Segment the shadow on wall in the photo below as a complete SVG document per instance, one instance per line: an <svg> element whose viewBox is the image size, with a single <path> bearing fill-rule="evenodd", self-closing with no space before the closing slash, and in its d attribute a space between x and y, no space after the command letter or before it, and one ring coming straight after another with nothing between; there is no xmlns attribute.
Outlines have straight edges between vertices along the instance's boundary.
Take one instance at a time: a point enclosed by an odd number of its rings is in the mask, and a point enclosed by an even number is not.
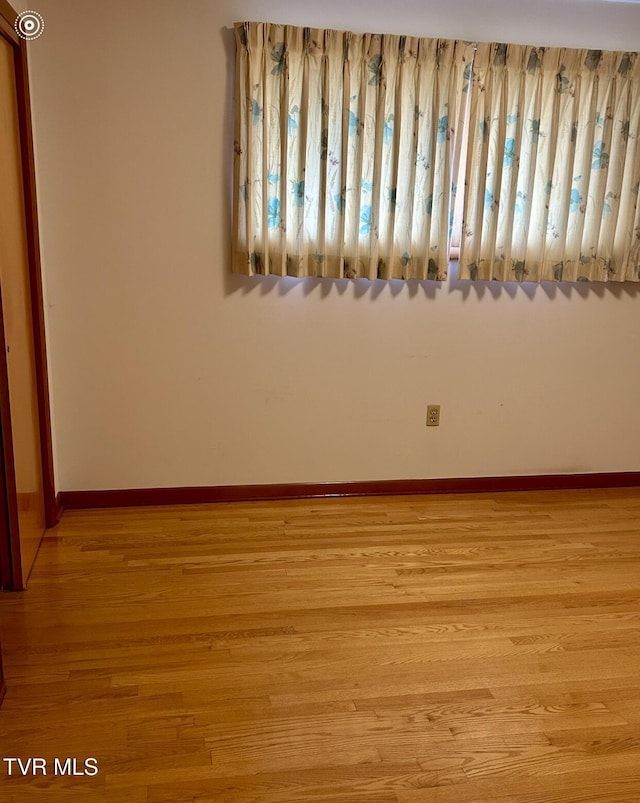
<svg viewBox="0 0 640 803"><path fill-rule="evenodd" d="M305 278L270 276L257 276L249 277L231 273L229 269L231 258L229 253L225 266L225 296L241 292L245 294L256 293L267 295L274 293L285 297L292 289L301 287L304 296L315 294L325 297L336 294L344 295L352 284L354 299L367 297L373 300L385 293L395 298L407 294L409 298L424 297L434 300L443 294L461 293L464 300L473 295L480 299L487 295L495 299L507 297L514 299L524 296L532 300L543 294L551 299L559 295L569 298L576 296L586 299L595 296L601 299L611 295L616 298L629 297L636 298L640 293L640 283L622 282L559 283L553 282L529 283L459 280L457 274L458 262L450 262L448 281L443 282L411 280L405 281L397 280L337 279L309 277Z"/></svg>

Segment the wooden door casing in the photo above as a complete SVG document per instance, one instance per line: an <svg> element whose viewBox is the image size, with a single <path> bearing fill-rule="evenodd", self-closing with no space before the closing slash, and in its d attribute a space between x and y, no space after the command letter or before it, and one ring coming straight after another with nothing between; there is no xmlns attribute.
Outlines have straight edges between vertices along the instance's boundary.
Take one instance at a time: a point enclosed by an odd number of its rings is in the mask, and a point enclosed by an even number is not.
<svg viewBox="0 0 640 803"><path fill-rule="evenodd" d="M22 171L16 83L13 48L4 38L0 38L0 288L7 374L7 383L13 450L13 458L22 579L23 585L28 576L45 530L45 523L36 373L25 214L24 185Z"/></svg>
<svg viewBox="0 0 640 803"><path fill-rule="evenodd" d="M11 228L15 237L14 248L22 251L24 261L17 289L1 286L8 277L0 275L0 313L2 317L0 340L0 582L3 589L22 589L39 543L38 529L53 526L59 521L61 511L55 497L44 321L44 313L37 215L35 177L28 77L26 43L16 33L13 26L17 14L6 0L0 0L0 61L5 71L5 96L8 69L15 84L10 99L0 100L5 140L8 128L13 126L14 193L21 196L21 221ZM17 354L7 353L18 330L20 343ZM24 436L29 426L37 435L37 442L33 439L25 446ZM32 518L31 534L20 539L20 523L25 533L30 524ZM33 399L27 406L23 403L26 387ZM16 379L26 365L28 377ZM5 265L0 271L5 274L7 259L5 249Z"/></svg>

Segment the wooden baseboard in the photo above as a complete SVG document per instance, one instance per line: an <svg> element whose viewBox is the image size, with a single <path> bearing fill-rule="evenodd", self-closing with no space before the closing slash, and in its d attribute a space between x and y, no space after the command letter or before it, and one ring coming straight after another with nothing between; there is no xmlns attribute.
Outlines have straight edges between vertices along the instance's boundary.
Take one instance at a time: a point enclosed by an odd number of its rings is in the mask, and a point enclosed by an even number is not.
<svg viewBox="0 0 640 803"><path fill-rule="evenodd" d="M308 483L125 489L63 491L58 494L59 504L65 509L79 509L231 502L260 501L305 498L422 494L467 493L577 489L640 486L640 472L614 472L606 473L568 474L402 480L382 480L335 483Z"/></svg>

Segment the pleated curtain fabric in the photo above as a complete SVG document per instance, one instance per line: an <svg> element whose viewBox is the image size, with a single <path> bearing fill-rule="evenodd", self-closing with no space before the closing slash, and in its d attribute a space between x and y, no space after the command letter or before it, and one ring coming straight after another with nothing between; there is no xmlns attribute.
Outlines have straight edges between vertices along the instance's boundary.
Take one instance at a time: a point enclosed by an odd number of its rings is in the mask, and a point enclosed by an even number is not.
<svg viewBox="0 0 640 803"><path fill-rule="evenodd" d="M443 280L447 275L452 204L452 165L455 158L455 134L462 107L463 90L469 83L474 46L470 43L392 35L374 35L251 22L237 23L234 234L233 269L237 273L344 278L421 279Z"/></svg>
<svg viewBox="0 0 640 803"><path fill-rule="evenodd" d="M638 54L497 44L479 44L474 61L470 100L469 140L459 276L464 279L511 281L640 281L640 212L638 201L640 178L640 60Z"/></svg>

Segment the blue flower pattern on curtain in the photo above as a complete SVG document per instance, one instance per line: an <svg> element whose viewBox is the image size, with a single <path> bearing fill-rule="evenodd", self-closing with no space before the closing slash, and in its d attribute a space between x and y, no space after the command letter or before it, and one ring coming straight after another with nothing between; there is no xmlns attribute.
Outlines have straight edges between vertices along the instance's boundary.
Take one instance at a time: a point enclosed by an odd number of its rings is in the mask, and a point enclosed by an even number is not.
<svg viewBox="0 0 640 803"><path fill-rule="evenodd" d="M422 38L352 33L263 23L238 23L235 28L237 49L234 233L233 270L240 273L358 278L445 279L448 267L452 161L455 129L461 107L463 81L469 82L473 44Z"/></svg>
<svg viewBox="0 0 640 803"><path fill-rule="evenodd" d="M469 141L459 278L508 281L640 281L640 60L638 54L498 44L479 44L342 32L257 23L236 24L237 47L234 237L234 271L302 276L444 279L447 271L450 229L455 189L450 177L459 152L462 102L470 92Z"/></svg>
<svg viewBox="0 0 640 803"><path fill-rule="evenodd" d="M638 202L640 179L640 59L637 54L570 49L480 44L469 77L471 103L465 203L459 275L462 279L510 281L640 281L640 209Z"/></svg>

